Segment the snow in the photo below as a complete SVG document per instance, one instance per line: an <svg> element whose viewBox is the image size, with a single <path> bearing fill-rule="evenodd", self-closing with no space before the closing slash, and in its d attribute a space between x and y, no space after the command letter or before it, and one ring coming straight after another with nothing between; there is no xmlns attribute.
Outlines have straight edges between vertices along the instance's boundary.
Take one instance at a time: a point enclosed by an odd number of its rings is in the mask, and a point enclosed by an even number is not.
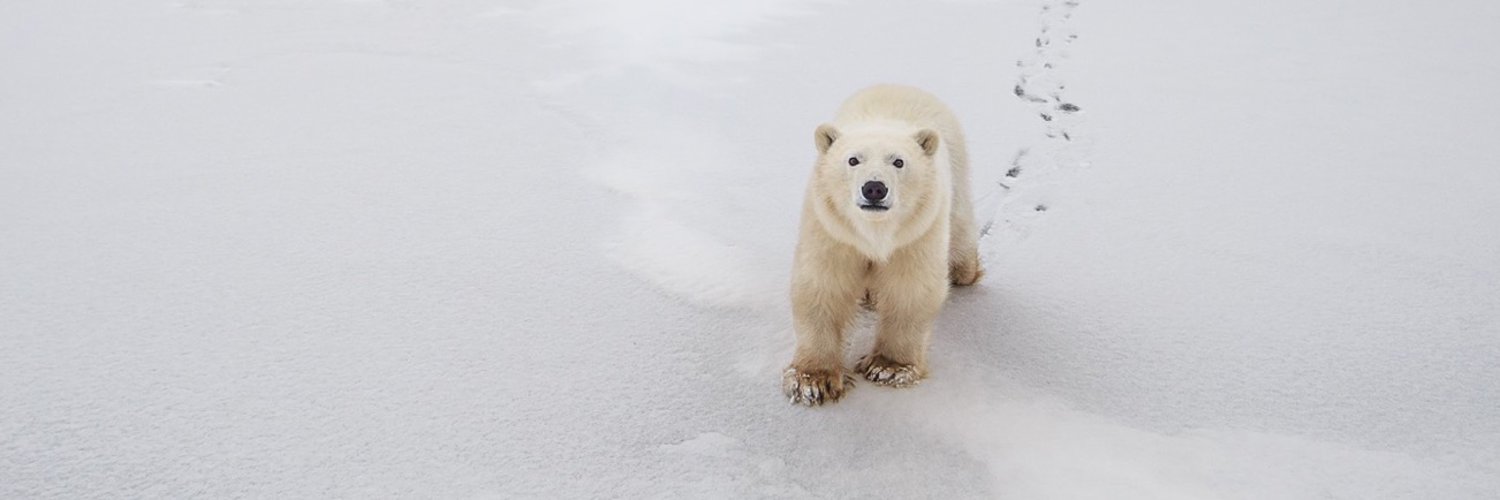
<svg viewBox="0 0 1500 500"><path fill-rule="evenodd" d="M1500 101L1488 97L1500 80L1500 6L1483 2L946 1L920 4L799 0L750 1L115 1L0 3L0 444L0 498L193 497L462 497L1491 498L1500 488L1500 174ZM792 408L778 390L792 344L786 286L814 130L851 91L876 82L915 83L957 109L970 137L988 277L979 287L954 292L936 327L929 380L901 391L862 383L834 407ZM848 364L868 349L871 318L863 318Z"/></svg>

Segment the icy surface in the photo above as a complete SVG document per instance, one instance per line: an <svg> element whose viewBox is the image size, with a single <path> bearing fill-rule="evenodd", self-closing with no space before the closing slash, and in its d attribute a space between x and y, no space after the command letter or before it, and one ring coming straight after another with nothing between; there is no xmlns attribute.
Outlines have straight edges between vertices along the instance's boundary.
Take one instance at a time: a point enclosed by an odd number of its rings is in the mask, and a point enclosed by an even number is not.
<svg viewBox="0 0 1500 500"><path fill-rule="evenodd" d="M1492 498L1500 488L1500 127L1500 4L1481 2L950 1L465 1L204 0L116 1L0 2L0 498L360 497L489 498L539 497ZM911 390L861 382L836 406L793 408L778 388L792 346L786 284L814 130L849 92L878 81L922 85L956 108L970 136L988 276L979 287L955 292L937 325L930 378ZM850 367L870 342L866 317L849 352Z"/></svg>

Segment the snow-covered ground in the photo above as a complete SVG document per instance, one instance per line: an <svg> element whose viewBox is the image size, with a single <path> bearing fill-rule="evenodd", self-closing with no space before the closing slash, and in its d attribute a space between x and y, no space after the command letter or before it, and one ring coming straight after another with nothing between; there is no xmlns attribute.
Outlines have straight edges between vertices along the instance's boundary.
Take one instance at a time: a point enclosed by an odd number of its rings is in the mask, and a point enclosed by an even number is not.
<svg viewBox="0 0 1500 500"><path fill-rule="evenodd" d="M1500 229L1500 5L1495 2L1086 0L907 2L758 1L77 0L0 2L0 498L391 497L1493 498L1500 489ZM860 385L840 404L813 410L789 406L777 387L792 342L785 291L802 190L813 157L812 132L849 92L878 81L918 84L954 106L970 135L989 276L980 287L955 292L937 325L930 380L910 391ZM850 356L869 343L867 322Z"/></svg>

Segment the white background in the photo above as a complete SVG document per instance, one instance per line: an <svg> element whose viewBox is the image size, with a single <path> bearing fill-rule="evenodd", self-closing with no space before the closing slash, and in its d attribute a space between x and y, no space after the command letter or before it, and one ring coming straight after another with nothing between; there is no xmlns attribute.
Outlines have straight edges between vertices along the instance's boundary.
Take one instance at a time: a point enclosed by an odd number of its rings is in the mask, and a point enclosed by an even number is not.
<svg viewBox="0 0 1500 500"><path fill-rule="evenodd" d="M530 497L1488 498L1500 489L1500 292L1500 5L1493 2L1230 1L757 2L189 0L121 2L75 0L0 3L0 497ZM911 391L860 385L839 405L813 410L789 406L777 387L792 344L786 286L815 127L851 92L880 81L920 85L948 101L969 133L988 277L979 287L954 292L936 327L930 379ZM865 318L849 355L870 344Z"/></svg>

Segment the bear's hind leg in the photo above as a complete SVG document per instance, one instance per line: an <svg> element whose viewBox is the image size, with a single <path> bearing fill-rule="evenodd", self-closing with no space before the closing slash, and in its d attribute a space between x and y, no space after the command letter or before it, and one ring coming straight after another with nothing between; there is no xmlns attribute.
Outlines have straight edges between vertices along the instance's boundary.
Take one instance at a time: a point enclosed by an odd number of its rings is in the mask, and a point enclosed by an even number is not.
<svg viewBox="0 0 1500 500"><path fill-rule="evenodd" d="M950 239L949 264L949 281L955 286L970 286L976 284L985 274L979 258L978 239L977 231L973 226L972 216L964 217L957 212L954 217Z"/></svg>
<svg viewBox="0 0 1500 500"><path fill-rule="evenodd" d="M984 270L977 256L978 252L974 249L961 254L955 250L949 273L949 281L956 286L971 286L979 282L984 277Z"/></svg>

